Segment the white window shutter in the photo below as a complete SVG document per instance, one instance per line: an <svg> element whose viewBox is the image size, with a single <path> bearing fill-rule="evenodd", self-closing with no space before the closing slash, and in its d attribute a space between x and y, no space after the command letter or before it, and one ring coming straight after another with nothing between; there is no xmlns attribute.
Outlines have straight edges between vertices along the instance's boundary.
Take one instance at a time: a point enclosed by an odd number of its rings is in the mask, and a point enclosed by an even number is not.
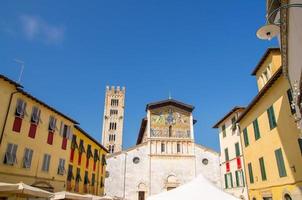
<svg viewBox="0 0 302 200"><path fill-rule="evenodd" d="M71 126L68 126L68 131L67 138L70 140L72 140L72 136L73 134L71 128Z"/></svg>
<svg viewBox="0 0 302 200"><path fill-rule="evenodd" d="M61 131L59 131L61 136L63 136L63 130L64 132L63 128L64 130L64 125L63 121L61 121L60 130Z"/></svg>

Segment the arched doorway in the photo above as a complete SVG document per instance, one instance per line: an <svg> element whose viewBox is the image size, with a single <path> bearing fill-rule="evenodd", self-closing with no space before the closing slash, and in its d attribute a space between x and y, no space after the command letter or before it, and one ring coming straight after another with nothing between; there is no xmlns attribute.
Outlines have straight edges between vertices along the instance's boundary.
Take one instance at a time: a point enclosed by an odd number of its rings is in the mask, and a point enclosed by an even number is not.
<svg viewBox="0 0 302 200"><path fill-rule="evenodd" d="M292 200L291 196L287 193L284 195L284 200Z"/></svg>
<svg viewBox="0 0 302 200"><path fill-rule="evenodd" d="M144 183L140 183L138 186L138 198L136 199L141 200L145 200L146 199L147 187Z"/></svg>
<svg viewBox="0 0 302 200"><path fill-rule="evenodd" d="M176 176L172 174L173 175L169 175L166 180L165 186L167 190L168 191L173 189L179 186L179 182Z"/></svg>

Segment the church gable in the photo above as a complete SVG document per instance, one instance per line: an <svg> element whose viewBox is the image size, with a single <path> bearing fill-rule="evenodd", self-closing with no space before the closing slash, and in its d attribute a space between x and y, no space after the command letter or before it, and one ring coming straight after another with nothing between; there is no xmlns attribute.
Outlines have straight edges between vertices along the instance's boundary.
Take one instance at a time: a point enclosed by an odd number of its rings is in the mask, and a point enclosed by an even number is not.
<svg viewBox="0 0 302 200"><path fill-rule="evenodd" d="M182 109L179 108L175 106L169 105L170 106L159 107L161 108L152 109L150 112L150 136L153 137L164 137L168 138L172 137L177 138L190 138L191 132L191 124L190 117L191 113L186 110Z"/></svg>

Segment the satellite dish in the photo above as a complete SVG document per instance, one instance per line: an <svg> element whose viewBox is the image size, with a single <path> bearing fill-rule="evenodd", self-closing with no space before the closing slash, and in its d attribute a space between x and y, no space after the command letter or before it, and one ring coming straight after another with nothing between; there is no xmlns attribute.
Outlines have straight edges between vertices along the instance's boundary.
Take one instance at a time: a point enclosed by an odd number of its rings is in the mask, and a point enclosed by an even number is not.
<svg viewBox="0 0 302 200"><path fill-rule="evenodd" d="M264 26L259 29L258 30L256 34L259 39L266 40L272 40L270 39L276 36L280 33L280 27L276 25L272 24L268 24Z"/></svg>

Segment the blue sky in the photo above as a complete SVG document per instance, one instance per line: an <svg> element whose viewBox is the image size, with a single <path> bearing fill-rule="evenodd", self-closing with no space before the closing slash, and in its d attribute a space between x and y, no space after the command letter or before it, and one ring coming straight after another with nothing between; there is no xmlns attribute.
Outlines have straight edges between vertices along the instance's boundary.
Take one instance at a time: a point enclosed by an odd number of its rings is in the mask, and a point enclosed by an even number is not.
<svg viewBox="0 0 302 200"><path fill-rule="evenodd" d="M278 46L276 41L261 41L254 36L257 28L265 23L265 1L218 1L182 0L153 0L71 1L21 1L1 1L0 12L0 72L17 81L20 68L13 60L17 58L25 61L25 68L21 83L30 93L80 122L81 126L100 141L105 88L106 85L115 85L126 86L126 103L124 133L124 148L134 145L136 140L141 120L145 115L145 105L150 102L166 99L170 90L173 98L195 106L194 117L199 121L195 126L195 136L197 143L219 150L217 131L211 126L235 105L247 105L257 92L255 79L250 74L267 47Z"/></svg>

